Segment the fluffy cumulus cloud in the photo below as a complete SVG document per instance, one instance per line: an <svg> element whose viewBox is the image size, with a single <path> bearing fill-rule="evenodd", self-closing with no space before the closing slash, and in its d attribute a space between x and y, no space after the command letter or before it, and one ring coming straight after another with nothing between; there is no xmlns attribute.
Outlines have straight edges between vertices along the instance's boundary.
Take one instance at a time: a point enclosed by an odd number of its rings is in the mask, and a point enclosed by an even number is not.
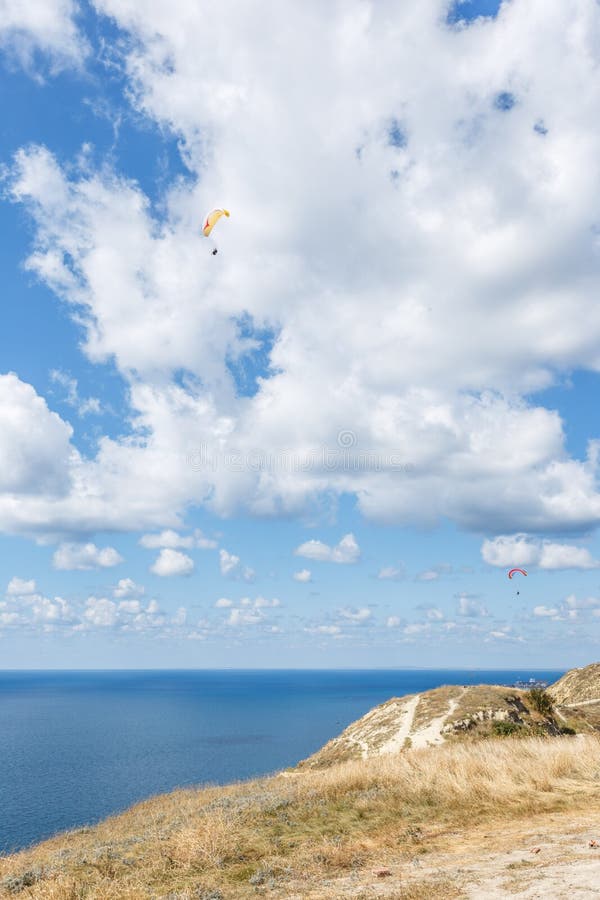
<svg viewBox="0 0 600 900"><path fill-rule="evenodd" d="M145 592L145 588L129 578L119 579L117 586L114 589L113 596L118 599L125 599L141 597Z"/></svg>
<svg viewBox="0 0 600 900"><path fill-rule="evenodd" d="M511 536L500 536L484 542L481 549L483 560L491 565L500 567L523 566L536 566L542 569L591 569L600 567L600 561L594 559L588 549L570 544L562 544L530 537L523 533Z"/></svg>
<svg viewBox="0 0 600 900"><path fill-rule="evenodd" d="M60 570L84 570L108 568L118 565L124 561L121 555L112 547L99 548L93 543L71 543L67 542L60 545L53 555L53 567Z"/></svg>
<svg viewBox="0 0 600 900"><path fill-rule="evenodd" d="M360 549L353 534L349 533L342 538L337 545L333 546L328 545L318 540L312 539L302 544L294 551L295 555L323 562L331 562L343 564L350 564L358 562L360 558Z"/></svg>
<svg viewBox="0 0 600 900"><path fill-rule="evenodd" d="M30 385L24 383L13 373L0 376L0 495L7 507L11 497L13 505L17 497L45 497L60 498L70 489L71 473L78 462L70 444L73 429L57 415L49 410L45 401Z"/></svg>
<svg viewBox="0 0 600 900"><path fill-rule="evenodd" d="M283 2L269 6L223 0L214 16L186 0L96 0L95 7L131 36L121 46L130 96L138 111L178 137L192 179L171 188L158 221L139 185L84 158L79 167L61 166L46 148L31 146L17 153L9 191L32 215L36 240L26 265L66 303L84 329L84 351L93 363L112 359L129 387L131 437L103 439L94 460L70 457L66 424L53 420L59 452L45 455L45 443L17 427L17 440L47 463L1 470L0 525L6 529L180 528L183 511L196 502L221 513L283 514L302 511L318 496L354 494L364 515L383 522L430 524L447 517L466 529L546 533L590 528L600 523L599 448L593 441L584 461L568 456L560 416L538 404L534 393L574 366L600 371L600 326L597 211L600 199L600 42L595 0L512 0L495 17L457 30L446 25L447 0L424 0L418 4ZM213 259L197 229L203 211L217 202L231 206L233 216L219 227L220 254ZM251 390L240 390L234 373L258 352L266 360ZM16 512L13 491L35 492ZM332 558L317 540L310 559Z"/></svg>
<svg viewBox="0 0 600 900"><path fill-rule="evenodd" d="M234 627L241 627L249 625L255 625L259 623L263 620L264 616L260 611L247 609L240 609L236 608L232 609L227 619L227 625Z"/></svg>
<svg viewBox="0 0 600 900"><path fill-rule="evenodd" d="M215 608L229 608L233 606L233 602L230 598L218 598L215 604Z"/></svg>
<svg viewBox="0 0 600 900"><path fill-rule="evenodd" d="M35 580L25 580L15 576L10 581L7 587L6 594L9 596L22 596L31 595L36 593L36 584Z"/></svg>
<svg viewBox="0 0 600 900"><path fill-rule="evenodd" d="M219 562L221 574L226 578L240 579L250 582L254 580L255 574L254 570L249 567L243 566L239 557L222 548L219 552Z"/></svg>
<svg viewBox="0 0 600 900"><path fill-rule="evenodd" d="M534 616L541 617L556 617L559 613L558 608L554 608L548 607L544 605L538 605L534 607L533 612Z"/></svg>
<svg viewBox="0 0 600 900"><path fill-rule="evenodd" d="M87 44L77 29L75 18L78 9L74 0L0 0L0 49L7 53L10 60L16 61L30 71L35 71L39 76L39 66L36 66L36 52L40 51L48 56L52 73L67 67L80 65L87 51Z"/></svg>
<svg viewBox="0 0 600 900"><path fill-rule="evenodd" d="M164 548L160 552L156 559L150 568L150 571L159 576L163 577L185 575L191 575L195 568L193 560L188 555L174 549Z"/></svg>
<svg viewBox="0 0 600 900"><path fill-rule="evenodd" d="M312 576L310 570L306 569L302 569L293 573L293 579L298 582L302 583L306 583L311 582Z"/></svg>
<svg viewBox="0 0 600 900"><path fill-rule="evenodd" d="M84 599L77 598L69 600L58 596L50 597L37 590L35 583L14 577L9 584L4 600L0 602L0 635L18 630L22 634L56 633L72 637L78 634L97 633L131 633L152 638L162 637L187 638L193 635L204 637L208 623L204 621L188 625L188 610L181 606L170 612L163 611L155 599L144 602L141 598L143 590L129 579L122 579L113 592L113 597L91 595ZM270 601L267 605L276 606L279 601Z"/></svg>

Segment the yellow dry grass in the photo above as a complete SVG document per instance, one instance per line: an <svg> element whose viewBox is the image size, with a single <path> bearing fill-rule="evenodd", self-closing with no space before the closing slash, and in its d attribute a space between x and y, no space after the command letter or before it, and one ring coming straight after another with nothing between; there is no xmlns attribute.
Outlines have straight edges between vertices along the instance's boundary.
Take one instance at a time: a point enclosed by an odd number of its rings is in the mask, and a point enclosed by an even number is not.
<svg viewBox="0 0 600 900"><path fill-rule="evenodd" d="M150 800L96 826L61 835L38 846L0 860L0 897L24 897L45 900L137 900L144 898L179 900L214 900L263 895L282 898L291 896L289 885L301 882L307 890L299 896L328 896L326 883L345 873L359 873L369 866L397 864L433 852L453 829L472 829L487 823L523 819L542 813L600 806L600 738L593 736L484 741L477 744L455 744L341 764L324 770L306 771L220 788L179 791ZM419 885L411 885L411 896L418 896Z"/></svg>

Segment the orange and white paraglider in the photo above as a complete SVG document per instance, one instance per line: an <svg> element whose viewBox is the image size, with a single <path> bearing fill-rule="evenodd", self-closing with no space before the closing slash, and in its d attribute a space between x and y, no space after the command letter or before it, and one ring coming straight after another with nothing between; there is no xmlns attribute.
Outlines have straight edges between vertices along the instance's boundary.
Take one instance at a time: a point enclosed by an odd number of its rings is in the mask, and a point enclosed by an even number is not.
<svg viewBox="0 0 600 900"><path fill-rule="evenodd" d="M217 208L209 212L204 221L202 232L205 237L209 237L216 224L222 216L229 217L230 213L227 209L221 208ZM218 251L216 245L212 251L212 255L216 255Z"/></svg>

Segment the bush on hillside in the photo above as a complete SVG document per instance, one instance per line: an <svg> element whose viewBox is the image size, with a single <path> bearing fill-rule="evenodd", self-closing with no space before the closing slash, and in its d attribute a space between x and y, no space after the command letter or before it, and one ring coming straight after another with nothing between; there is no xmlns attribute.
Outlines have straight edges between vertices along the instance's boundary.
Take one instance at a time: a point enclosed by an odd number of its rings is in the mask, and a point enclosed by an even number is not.
<svg viewBox="0 0 600 900"><path fill-rule="evenodd" d="M550 696L543 688L533 688L528 692L533 706L541 715L550 716L553 710L553 704Z"/></svg>

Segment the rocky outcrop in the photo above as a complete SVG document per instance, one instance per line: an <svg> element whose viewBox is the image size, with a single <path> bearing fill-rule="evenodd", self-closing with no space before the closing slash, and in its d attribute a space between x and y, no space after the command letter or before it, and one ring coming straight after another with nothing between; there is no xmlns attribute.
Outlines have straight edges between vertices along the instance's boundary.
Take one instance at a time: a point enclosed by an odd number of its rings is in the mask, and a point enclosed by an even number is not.
<svg viewBox="0 0 600 900"><path fill-rule="evenodd" d="M550 704L540 707L539 696L533 691L496 685L481 685L469 686L451 685L420 693L392 699L376 707L359 720L352 724L315 754L300 764L300 768L318 768L353 759L364 759L376 756L435 745L446 741L517 734L543 734L554 735L596 729L588 714L585 720L579 712L574 718L572 709L556 705L553 709Z"/></svg>

